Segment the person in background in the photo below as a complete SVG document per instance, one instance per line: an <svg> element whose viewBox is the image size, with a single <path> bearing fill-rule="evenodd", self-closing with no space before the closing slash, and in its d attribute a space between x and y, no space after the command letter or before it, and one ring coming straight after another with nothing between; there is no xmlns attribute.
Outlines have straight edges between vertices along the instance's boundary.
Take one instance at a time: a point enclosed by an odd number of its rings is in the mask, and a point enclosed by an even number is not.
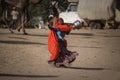
<svg viewBox="0 0 120 80"><path fill-rule="evenodd" d="M75 51L72 51L74 52L68 50L67 47L67 40L65 39L65 35L68 35L69 34L71 30L78 28L78 23L80 24L77 20L74 25L75 26L69 26L65 24L64 23L63 19L61 18L57 18L55 24L51 25L50 23L48 26L50 30L50 33L48 37L48 49L51 55L49 61L48 59L48 64L53 65L56 67L64 66L65 67L69 66L69 64L73 62L76 58L76 56L79 54Z"/></svg>
<svg viewBox="0 0 120 80"><path fill-rule="evenodd" d="M16 24L17 26L17 21L19 13L16 9L16 7L13 7L12 10L11 14L12 18L12 23L10 27L12 29L16 29L17 28Z"/></svg>
<svg viewBox="0 0 120 80"><path fill-rule="evenodd" d="M58 0L52 0L52 1L50 5L50 16L53 16L53 24L55 24L56 18L60 17L59 16L60 11L61 12L59 8L59 4Z"/></svg>

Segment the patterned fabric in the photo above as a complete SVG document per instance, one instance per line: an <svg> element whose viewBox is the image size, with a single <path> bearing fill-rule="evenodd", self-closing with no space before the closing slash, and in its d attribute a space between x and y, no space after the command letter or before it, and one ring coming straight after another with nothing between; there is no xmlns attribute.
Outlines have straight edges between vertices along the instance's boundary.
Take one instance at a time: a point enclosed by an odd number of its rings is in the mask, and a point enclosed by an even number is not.
<svg viewBox="0 0 120 80"><path fill-rule="evenodd" d="M58 67L63 66L68 66L70 64L68 63L72 63L76 58L76 56L79 54L76 52L72 52L68 50L67 49L66 44L66 40L65 42L63 41L59 41L60 47L61 50L59 55L57 59L56 59L54 64L56 64L54 65Z"/></svg>

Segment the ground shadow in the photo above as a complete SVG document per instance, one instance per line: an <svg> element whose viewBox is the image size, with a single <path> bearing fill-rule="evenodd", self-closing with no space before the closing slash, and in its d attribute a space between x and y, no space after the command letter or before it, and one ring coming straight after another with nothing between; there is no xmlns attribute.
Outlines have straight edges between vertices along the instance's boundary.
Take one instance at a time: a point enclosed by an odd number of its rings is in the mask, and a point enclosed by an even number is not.
<svg viewBox="0 0 120 80"><path fill-rule="evenodd" d="M92 38L94 37L87 36L89 37L84 36L86 37L80 37L83 38L89 38L87 39Z"/></svg>
<svg viewBox="0 0 120 80"><path fill-rule="evenodd" d="M27 40L28 40L28 39L20 37L9 37L7 38L16 39Z"/></svg>
<svg viewBox="0 0 120 80"><path fill-rule="evenodd" d="M23 41L11 41L5 40L7 41L3 40L5 41L0 40L0 43L11 44L25 44L26 46L26 44L30 45L31 44L42 45L46 45L48 44L42 43L33 42Z"/></svg>
<svg viewBox="0 0 120 80"><path fill-rule="evenodd" d="M115 36L107 35L102 36L105 37L114 37L112 38L116 37L120 37L120 36Z"/></svg>
<svg viewBox="0 0 120 80"><path fill-rule="evenodd" d="M12 74L0 73L0 77L25 77L38 78L51 78L49 77L54 78L58 77L59 76L53 75L26 75L16 74Z"/></svg>
<svg viewBox="0 0 120 80"><path fill-rule="evenodd" d="M29 34L29 33L26 35L18 33L14 33L15 35L19 35L28 36L35 36L44 37L48 37L48 35L43 33L39 34Z"/></svg>
<svg viewBox="0 0 120 80"><path fill-rule="evenodd" d="M0 35L7 35L11 33L9 33L0 33Z"/></svg>
<svg viewBox="0 0 120 80"><path fill-rule="evenodd" d="M106 68L90 68L78 67L66 67L65 68L71 69L75 69L79 70L77 69L84 70L110 70Z"/></svg>
<svg viewBox="0 0 120 80"><path fill-rule="evenodd" d="M47 33L46 35L41 34L43 35L37 34L30 34L27 36L35 36L44 37L48 37Z"/></svg>
<svg viewBox="0 0 120 80"><path fill-rule="evenodd" d="M94 36L94 34L88 33L70 33L70 35L76 35L87 36Z"/></svg>
<svg viewBox="0 0 120 80"><path fill-rule="evenodd" d="M73 45L67 47L75 47L86 48L102 48L102 47L90 46L91 47L87 46L71 46Z"/></svg>

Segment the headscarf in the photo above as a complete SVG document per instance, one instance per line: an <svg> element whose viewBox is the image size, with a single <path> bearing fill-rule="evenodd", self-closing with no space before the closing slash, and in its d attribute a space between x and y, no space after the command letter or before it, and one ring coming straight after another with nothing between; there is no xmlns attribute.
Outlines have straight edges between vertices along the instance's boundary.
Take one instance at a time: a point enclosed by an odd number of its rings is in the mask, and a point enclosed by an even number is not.
<svg viewBox="0 0 120 80"><path fill-rule="evenodd" d="M56 18L56 20L55 24L59 24L60 19L64 24L64 20L61 18Z"/></svg>

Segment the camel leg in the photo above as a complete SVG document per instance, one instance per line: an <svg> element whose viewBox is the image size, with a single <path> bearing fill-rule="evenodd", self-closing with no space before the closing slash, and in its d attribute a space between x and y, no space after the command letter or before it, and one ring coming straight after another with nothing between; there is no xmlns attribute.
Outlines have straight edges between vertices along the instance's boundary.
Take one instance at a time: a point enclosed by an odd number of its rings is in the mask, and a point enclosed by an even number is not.
<svg viewBox="0 0 120 80"><path fill-rule="evenodd" d="M19 33L22 28L22 30L24 35L28 35L27 34L25 30L25 22L26 24L25 20L25 16L26 15L22 14L21 17L20 21L21 19L21 25L17 27L19 28L17 29Z"/></svg>
<svg viewBox="0 0 120 80"><path fill-rule="evenodd" d="M26 24L25 18L25 14L23 14L22 19L22 24L23 34L26 35L27 35L26 31L25 30L25 22Z"/></svg>

